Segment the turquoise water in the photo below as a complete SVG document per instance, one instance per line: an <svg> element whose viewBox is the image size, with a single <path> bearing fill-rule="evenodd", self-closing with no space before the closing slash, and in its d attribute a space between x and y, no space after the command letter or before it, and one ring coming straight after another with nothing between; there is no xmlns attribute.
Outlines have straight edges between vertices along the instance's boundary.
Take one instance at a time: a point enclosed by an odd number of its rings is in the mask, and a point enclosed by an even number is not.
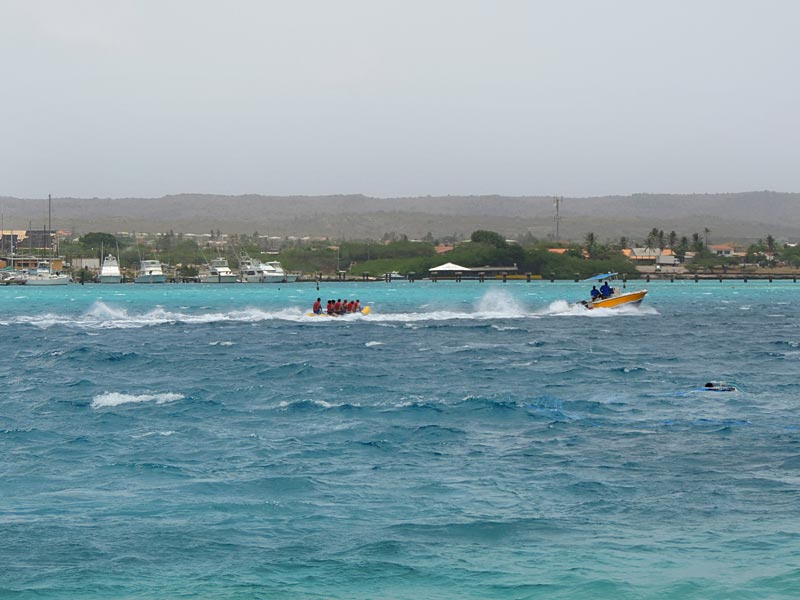
<svg viewBox="0 0 800 600"><path fill-rule="evenodd" d="M797 598L800 594L800 317L800 284L755 282L654 282L642 307L613 311L574 309L567 303L587 294L586 285L542 282L339 284L274 286L72 286L60 289L0 287L0 598L549 598ZM375 310L368 318L312 319L303 316L317 296L358 298ZM708 380L727 380L740 388L733 394L696 391Z"/></svg>

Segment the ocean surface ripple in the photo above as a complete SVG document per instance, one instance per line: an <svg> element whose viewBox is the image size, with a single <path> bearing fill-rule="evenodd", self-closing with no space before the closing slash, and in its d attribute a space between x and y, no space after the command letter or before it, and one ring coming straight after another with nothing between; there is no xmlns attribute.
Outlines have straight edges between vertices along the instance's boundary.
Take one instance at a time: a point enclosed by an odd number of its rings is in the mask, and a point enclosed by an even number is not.
<svg viewBox="0 0 800 600"><path fill-rule="evenodd" d="M740 599L797 598L800 587L800 314L794 308L798 284L755 282L654 282L641 308L588 311L572 303L587 292L583 284L538 282L329 284L261 285L70 286L60 289L0 287L0 598L289 598L348 599L489 598ZM305 316L316 296L358 298L374 312L337 319ZM724 380L739 388L731 393L706 393L701 387L709 380Z"/></svg>

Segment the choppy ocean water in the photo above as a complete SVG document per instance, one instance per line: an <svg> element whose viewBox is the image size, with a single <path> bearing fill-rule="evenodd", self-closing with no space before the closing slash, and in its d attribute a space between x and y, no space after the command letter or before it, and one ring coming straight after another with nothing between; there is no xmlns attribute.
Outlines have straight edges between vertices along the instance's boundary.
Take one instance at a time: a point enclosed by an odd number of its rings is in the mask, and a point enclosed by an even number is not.
<svg viewBox="0 0 800 600"><path fill-rule="evenodd" d="M71 286L62 289L0 287L0 598L744 598L800 598L800 284L753 282L654 282L642 307L612 312L571 309L568 302L585 295L586 285L542 282L339 284L275 286ZM357 298L373 307L372 316L312 320L304 316L316 296ZM732 394L696 391L708 380L733 382L740 390Z"/></svg>

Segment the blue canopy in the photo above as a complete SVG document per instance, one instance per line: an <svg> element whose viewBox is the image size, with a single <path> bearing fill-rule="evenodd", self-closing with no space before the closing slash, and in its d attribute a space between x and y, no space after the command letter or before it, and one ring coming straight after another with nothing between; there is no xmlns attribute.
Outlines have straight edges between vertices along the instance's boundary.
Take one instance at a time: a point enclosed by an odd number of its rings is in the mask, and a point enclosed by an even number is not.
<svg viewBox="0 0 800 600"><path fill-rule="evenodd" d="M590 277L583 280L584 281L597 281L607 279L612 279L616 277L617 273L605 273L607 274L602 274Z"/></svg>

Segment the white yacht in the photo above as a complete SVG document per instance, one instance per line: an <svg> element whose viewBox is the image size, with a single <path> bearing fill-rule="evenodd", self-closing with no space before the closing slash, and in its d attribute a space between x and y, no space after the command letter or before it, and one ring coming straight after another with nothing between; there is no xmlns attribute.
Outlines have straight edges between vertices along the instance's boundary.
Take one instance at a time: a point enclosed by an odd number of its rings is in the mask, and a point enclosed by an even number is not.
<svg viewBox="0 0 800 600"><path fill-rule="evenodd" d="M280 281L288 283L296 282L300 274L292 272L286 272L282 267L281 263L276 261L273 261L265 263L267 267L271 269L274 274L281 277Z"/></svg>
<svg viewBox="0 0 800 600"><path fill-rule="evenodd" d="M159 260L142 260L140 263L140 269L138 274L134 280L135 283L146 283L150 284L161 283L166 283L166 276L163 272L162 265Z"/></svg>
<svg viewBox="0 0 800 600"><path fill-rule="evenodd" d="M244 252L240 257L240 266L239 266L241 277L243 282L254 283L280 283L284 281L284 272L280 272L257 259L252 258Z"/></svg>
<svg viewBox="0 0 800 600"><path fill-rule="evenodd" d="M109 254L103 261L99 276L99 282L102 284L118 284L122 282L122 276L117 259L113 254Z"/></svg>
<svg viewBox="0 0 800 600"><path fill-rule="evenodd" d="M227 260L223 256L212 260L205 270L200 274L200 283L236 283L238 280L238 276L230 270Z"/></svg>
<svg viewBox="0 0 800 600"><path fill-rule="evenodd" d="M36 268L27 270L24 274L25 281L25 285L38 286L67 285L70 280L68 275L56 272L52 272L50 266L50 262L40 262Z"/></svg>

